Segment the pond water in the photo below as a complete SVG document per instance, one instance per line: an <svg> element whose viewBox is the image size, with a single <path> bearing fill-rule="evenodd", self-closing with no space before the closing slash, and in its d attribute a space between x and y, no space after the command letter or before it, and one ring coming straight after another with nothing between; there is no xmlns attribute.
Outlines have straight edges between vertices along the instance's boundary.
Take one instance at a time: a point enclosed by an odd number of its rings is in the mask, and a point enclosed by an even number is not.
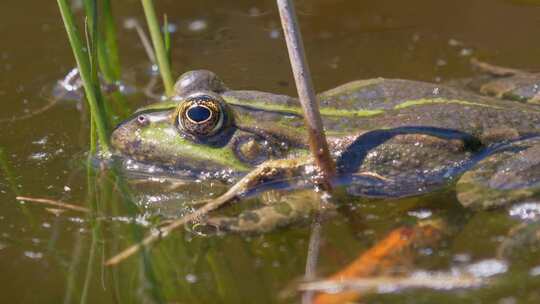
<svg viewBox="0 0 540 304"><path fill-rule="evenodd" d="M307 223L260 235L234 235L204 236L184 231L175 233L145 254L136 256L113 268L103 266L104 261L148 232L156 207L127 202L122 197L120 187L113 187L115 176L104 172L88 177L84 162L88 147L88 119L76 101L63 101L28 119L13 121L8 120L48 105L54 85L75 66L56 4L51 1L23 1L5 0L0 15L0 74L0 154L0 303L297 303L301 297L294 287L303 278L311 230ZM535 71L540 70L540 1L476 0L435 1L429 0L314 1L296 1L316 91L322 91L354 79L385 77L441 82L474 75L468 60L474 56L501 65ZM172 60L175 73L203 68L215 71L234 89L254 89L296 96L286 50L274 1L158 1L157 12L167 14L174 31ZM405 199L351 202L356 206L322 223L317 277L324 278L341 269L386 236L391 230L425 215L443 215L460 226L435 247L414 248L415 268L440 271L493 259L496 251L511 227L520 222L503 210L475 213L461 208L451 188L432 195ZM500 268L509 266L499 283L480 288L448 291L411 290L398 293L365 295L362 299L370 303L540 303L540 259L537 251L529 250L517 259L497 262ZM148 61L136 33L121 26L129 17L144 21L139 1L121 0L113 3L118 25L122 65L126 79L144 79ZM40 205L17 202L16 195L58 199L97 210L96 217L71 211L61 212ZM132 110L148 102L141 95L126 96ZM196 184L186 191L196 194L207 191Z"/></svg>

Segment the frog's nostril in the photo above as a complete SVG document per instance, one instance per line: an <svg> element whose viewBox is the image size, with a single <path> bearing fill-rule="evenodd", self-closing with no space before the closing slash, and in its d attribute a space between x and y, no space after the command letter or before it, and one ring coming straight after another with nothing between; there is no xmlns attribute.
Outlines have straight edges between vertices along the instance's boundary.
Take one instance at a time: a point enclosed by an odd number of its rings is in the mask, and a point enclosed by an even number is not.
<svg viewBox="0 0 540 304"><path fill-rule="evenodd" d="M146 125L148 122L148 120L145 115L139 115L137 118L137 123L138 121L139 125Z"/></svg>

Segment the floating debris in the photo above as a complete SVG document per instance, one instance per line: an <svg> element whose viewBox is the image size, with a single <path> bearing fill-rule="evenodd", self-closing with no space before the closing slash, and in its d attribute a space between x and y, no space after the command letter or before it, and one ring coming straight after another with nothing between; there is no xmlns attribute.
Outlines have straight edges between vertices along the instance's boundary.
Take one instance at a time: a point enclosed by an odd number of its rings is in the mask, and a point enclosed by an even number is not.
<svg viewBox="0 0 540 304"><path fill-rule="evenodd" d="M339 293L347 291L386 293L392 293L408 289L426 288L437 290L449 290L480 287L487 282L485 279L464 273L454 274L456 273L417 271L409 276L403 277L397 277L381 276L370 278L366 278L350 279L342 281L327 280L305 283L300 285L299 289L303 291L314 291L330 293Z"/></svg>

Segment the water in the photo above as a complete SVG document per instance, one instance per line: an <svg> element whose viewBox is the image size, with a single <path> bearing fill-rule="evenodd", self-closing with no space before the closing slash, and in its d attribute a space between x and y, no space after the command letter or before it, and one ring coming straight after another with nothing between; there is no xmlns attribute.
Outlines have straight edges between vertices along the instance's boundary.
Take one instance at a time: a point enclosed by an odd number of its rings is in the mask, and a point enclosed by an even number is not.
<svg viewBox="0 0 540 304"><path fill-rule="evenodd" d="M264 235L207 237L189 233L176 233L144 256L137 256L116 268L102 267L103 261L138 239L155 219L157 208L126 203L111 185L114 176L103 174L88 181L84 165L88 134L86 117L75 102L63 102L27 120L0 123L0 143L4 167L0 176L0 301L7 303L159 303L295 303L301 296L294 291L295 284L303 277L309 238L309 225L299 225ZM350 80L382 76L439 82L473 75L467 60L473 55L501 65L539 71L540 39L540 7L533 1L476 0L443 1L419 0L405 2L389 1L298 1L298 12L315 85L319 92ZM295 90L274 1L159 1L158 11L167 13L173 34L173 67L178 73L199 67L213 70L235 89L255 89L294 95ZM317 274L323 278L340 269L400 225L424 215L447 216L459 229L437 247L418 249L417 268L444 271L456 266L493 259L496 249L508 231L519 220L510 218L505 211L474 214L460 208L451 190L425 197L390 201L359 202L353 208L323 223ZM52 1L6 1L0 13L0 72L1 119L19 116L44 106L57 80L69 72L74 63L56 5ZM367 302L388 303L402 302L493 303L536 303L540 300L538 268L540 264L537 254L526 252L519 261L512 261L501 283L480 289L441 292L421 290L367 297ZM134 31L120 29L120 47L126 78L136 79L148 65L144 51ZM59 214L36 204L16 202L15 195L55 198L97 210L97 218L70 211ZM123 0L113 2L119 25L133 17L143 20L139 2ZM204 191L200 186L193 186L180 195L195 196ZM146 102L140 95L129 98L133 108Z"/></svg>

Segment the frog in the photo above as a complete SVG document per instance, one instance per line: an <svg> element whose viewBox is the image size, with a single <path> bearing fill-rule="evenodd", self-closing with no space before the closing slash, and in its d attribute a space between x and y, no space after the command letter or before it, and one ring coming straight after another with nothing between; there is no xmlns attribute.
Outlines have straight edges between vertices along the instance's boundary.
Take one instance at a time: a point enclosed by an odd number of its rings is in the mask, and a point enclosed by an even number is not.
<svg viewBox="0 0 540 304"><path fill-rule="evenodd" d="M335 161L336 172L330 182L347 195L370 198L395 198L422 195L454 186L458 201L467 208L483 210L500 207L540 196L540 108L533 103L516 102L515 94L493 93L498 86L492 85L492 90L475 90L476 83L465 88L448 85L401 79L374 78L352 81L317 95L332 157ZM209 175L213 178L232 178L236 182L229 190L205 207L208 212L228 202L274 191L271 202L256 209L246 210L237 216L216 216L207 218L206 223L224 230L240 232L265 232L335 209L337 204L321 199L321 195L310 188L318 171L309 152L307 134L298 100L291 96L252 90L232 90L213 72L206 70L194 70L181 75L175 85L175 96L169 100L142 108L116 127L111 136L111 143L117 157L195 178ZM510 73L503 75L492 75L495 82L516 75ZM483 77L483 86L489 85L489 78Z"/></svg>

